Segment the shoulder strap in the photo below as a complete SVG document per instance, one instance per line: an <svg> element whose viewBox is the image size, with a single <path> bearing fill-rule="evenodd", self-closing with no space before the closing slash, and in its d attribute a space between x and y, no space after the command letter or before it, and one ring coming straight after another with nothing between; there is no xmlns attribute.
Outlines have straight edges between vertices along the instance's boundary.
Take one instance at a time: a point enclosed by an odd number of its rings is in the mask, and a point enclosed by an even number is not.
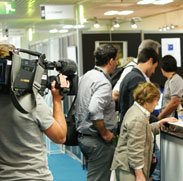
<svg viewBox="0 0 183 181"><path fill-rule="evenodd" d="M72 111L74 107L77 96L76 94L74 98L74 99L68 112L68 116L67 114L68 117L72 115Z"/></svg>

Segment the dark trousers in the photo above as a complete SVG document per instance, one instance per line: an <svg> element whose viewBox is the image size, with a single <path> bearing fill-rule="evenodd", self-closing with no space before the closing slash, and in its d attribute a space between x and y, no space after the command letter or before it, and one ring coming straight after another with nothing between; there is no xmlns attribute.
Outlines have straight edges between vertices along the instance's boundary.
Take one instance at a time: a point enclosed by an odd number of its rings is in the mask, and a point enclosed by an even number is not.
<svg viewBox="0 0 183 181"><path fill-rule="evenodd" d="M87 181L110 181L111 170L110 172L110 170L114 153L115 148L113 143L106 143L101 137L89 136L79 136L78 140L79 144L80 147L83 154L86 158L87 168L88 173L87 174Z"/></svg>

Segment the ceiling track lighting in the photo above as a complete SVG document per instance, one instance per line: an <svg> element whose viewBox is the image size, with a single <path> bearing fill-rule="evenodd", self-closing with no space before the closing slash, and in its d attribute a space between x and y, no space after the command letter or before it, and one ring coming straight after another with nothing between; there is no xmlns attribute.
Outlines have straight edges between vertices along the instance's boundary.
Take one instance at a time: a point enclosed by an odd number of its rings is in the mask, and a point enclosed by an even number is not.
<svg viewBox="0 0 183 181"><path fill-rule="evenodd" d="M162 5L170 3L171 3L175 0L141 0L137 2L137 4L142 5L154 4L155 5Z"/></svg>
<svg viewBox="0 0 183 181"><path fill-rule="evenodd" d="M174 28L178 26L172 24L171 25L165 26L159 28L159 31L168 31L172 30L176 29Z"/></svg>

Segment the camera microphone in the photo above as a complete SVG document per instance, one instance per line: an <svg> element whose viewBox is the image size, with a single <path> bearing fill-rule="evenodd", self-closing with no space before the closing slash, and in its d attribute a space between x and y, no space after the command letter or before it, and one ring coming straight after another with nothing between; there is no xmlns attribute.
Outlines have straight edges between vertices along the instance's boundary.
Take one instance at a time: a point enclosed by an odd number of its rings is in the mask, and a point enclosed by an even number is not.
<svg viewBox="0 0 183 181"><path fill-rule="evenodd" d="M75 74L77 71L77 66L75 61L68 59L64 59L62 60L58 60L56 63L56 70L58 71L64 75L69 76Z"/></svg>

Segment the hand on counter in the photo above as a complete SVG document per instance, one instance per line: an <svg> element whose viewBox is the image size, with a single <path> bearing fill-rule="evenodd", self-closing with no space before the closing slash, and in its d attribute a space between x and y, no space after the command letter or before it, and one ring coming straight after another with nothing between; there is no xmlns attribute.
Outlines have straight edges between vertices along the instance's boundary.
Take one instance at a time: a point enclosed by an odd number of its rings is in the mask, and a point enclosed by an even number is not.
<svg viewBox="0 0 183 181"><path fill-rule="evenodd" d="M178 120L174 117L167 117L169 118L165 118L159 121L159 125L161 129L165 129L165 127L166 123L177 122Z"/></svg>

